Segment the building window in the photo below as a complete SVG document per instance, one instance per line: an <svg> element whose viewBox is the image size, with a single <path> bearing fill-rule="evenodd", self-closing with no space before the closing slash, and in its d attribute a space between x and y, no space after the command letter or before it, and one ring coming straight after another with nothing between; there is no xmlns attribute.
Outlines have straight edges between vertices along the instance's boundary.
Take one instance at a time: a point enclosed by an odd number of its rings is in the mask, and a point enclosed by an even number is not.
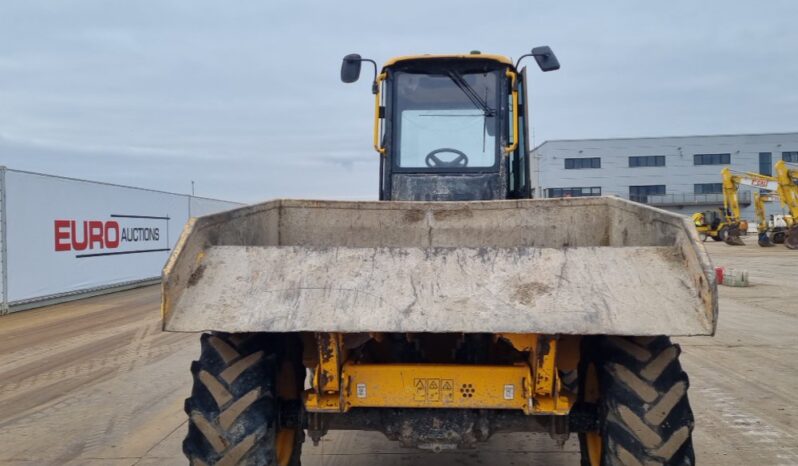
<svg viewBox="0 0 798 466"><path fill-rule="evenodd" d="M565 169L588 169L592 168L596 169L601 168L601 157L592 157L590 158L565 158Z"/></svg>
<svg viewBox="0 0 798 466"><path fill-rule="evenodd" d="M694 165L715 165L730 164L730 153L723 153L719 154L694 154Z"/></svg>
<svg viewBox="0 0 798 466"><path fill-rule="evenodd" d="M665 156L629 156L629 167L661 167L665 166Z"/></svg>
<svg viewBox="0 0 798 466"><path fill-rule="evenodd" d="M723 183L702 183L700 184L694 184L694 194L717 194L722 193L723 189Z"/></svg>
<svg viewBox="0 0 798 466"><path fill-rule="evenodd" d="M759 173L768 176L772 176L772 152L759 152Z"/></svg>
<svg viewBox="0 0 798 466"><path fill-rule="evenodd" d="M601 187L570 187L566 188L549 188L546 190L548 198L577 197L596 196L601 196Z"/></svg>
<svg viewBox="0 0 798 466"><path fill-rule="evenodd" d="M787 152L782 152L782 160L789 163L798 163L798 151L791 151Z"/></svg>
<svg viewBox="0 0 798 466"><path fill-rule="evenodd" d="M643 203L647 203L647 197L651 195L662 195L666 194L666 185L644 185L642 186L629 186L629 194L630 200Z"/></svg>

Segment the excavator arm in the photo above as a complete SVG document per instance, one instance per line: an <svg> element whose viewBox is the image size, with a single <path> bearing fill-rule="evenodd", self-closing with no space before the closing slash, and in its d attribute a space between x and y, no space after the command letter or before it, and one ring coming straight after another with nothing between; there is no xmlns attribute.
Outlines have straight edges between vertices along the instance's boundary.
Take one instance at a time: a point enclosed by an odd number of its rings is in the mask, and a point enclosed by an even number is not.
<svg viewBox="0 0 798 466"><path fill-rule="evenodd" d="M741 173L732 172L729 168L725 168L721 171L722 179L724 202L724 213L728 226L728 233L726 237L725 242L730 245L745 245L740 238L741 223L739 201L738 203L737 191L741 185L762 189L773 192L778 191L780 185L776 178L769 176L749 172Z"/></svg>
<svg viewBox="0 0 798 466"><path fill-rule="evenodd" d="M754 193L755 210L758 222L759 244L763 246L770 246L770 240L767 236L768 228L764 203L773 201L778 198L783 206L790 211L790 216L786 218L788 229L785 244L789 249L798 249L798 190L798 167L790 166L782 160L775 164L775 177L748 172L744 173L732 172L728 167L722 170L724 205L724 213L728 226L728 233L725 240L730 245L744 245L740 237L740 209L737 194L740 186L748 186L769 192L765 193Z"/></svg>
<svg viewBox="0 0 798 466"><path fill-rule="evenodd" d="M730 245L745 245L740 238L741 230L741 216L737 193L740 185L750 186L756 188L764 189L770 191L775 191L779 188L775 178L755 173L737 173L733 172L728 168L724 168L721 172L722 176L722 180L724 204L724 214L728 228L728 232L724 242Z"/></svg>
<svg viewBox="0 0 798 466"><path fill-rule="evenodd" d="M730 245L745 245L740 238L740 211L737 193L739 182L739 176L734 175L728 168L724 168L721 173L722 177L724 208L723 212L728 226L728 231L724 242Z"/></svg>
<svg viewBox="0 0 798 466"><path fill-rule="evenodd" d="M770 230L767 219L765 204L766 203L779 199L778 194L768 193L762 193L756 192L754 195L754 200L755 212L758 224L758 244L763 247L770 247L774 246L773 242L768 234Z"/></svg>
<svg viewBox="0 0 798 466"><path fill-rule="evenodd" d="M754 198L755 212L758 224L758 231L761 233L768 230L768 224L766 216L765 204L779 199L778 194L764 193L754 193Z"/></svg>
<svg viewBox="0 0 798 466"><path fill-rule="evenodd" d="M775 164L776 178L778 184L777 191L781 200L782 205L790 211L790 218L786 218L788 225L788 232L784 245L791 249L798 249L798 217L798 167L792 166L783 161L780 161Z"/></svg>

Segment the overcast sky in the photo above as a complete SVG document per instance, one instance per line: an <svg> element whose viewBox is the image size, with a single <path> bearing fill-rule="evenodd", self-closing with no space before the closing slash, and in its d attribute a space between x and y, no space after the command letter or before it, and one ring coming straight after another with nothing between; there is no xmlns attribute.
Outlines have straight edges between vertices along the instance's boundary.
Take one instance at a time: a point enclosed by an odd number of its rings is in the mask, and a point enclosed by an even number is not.
<svg viewBox="0 0 798 466"><path fill-rule="evenodd" d="M340 60L353 51L382 63L391 56L415 53L458 53L476 49L516 57L537 45L551 45L563 66L559 72L530 74L535 143L549 139L797 131L798 123L798 2L790 0L758 2L736 0L644 2L638 1L403 1L314 2L170 0L132 1L1 0L0 5L0 163L8 167L186 193L195 179L198 195L250 202L279 197L376 198L378 158L371 149L372 98L368 78L350 86L339 82Z"/></svg>

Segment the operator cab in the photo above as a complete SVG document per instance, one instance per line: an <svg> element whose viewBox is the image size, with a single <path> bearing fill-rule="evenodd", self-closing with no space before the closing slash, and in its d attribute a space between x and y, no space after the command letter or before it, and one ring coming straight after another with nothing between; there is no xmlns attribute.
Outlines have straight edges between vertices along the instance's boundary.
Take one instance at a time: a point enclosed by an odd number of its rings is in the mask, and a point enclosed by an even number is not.
<svg viewBox="0 0 798 466"><path fill-rule="evenodd" d="M375 95L374 147L380 154L380 199L412 201L468 201L531 197L526 95L525 68L519 72L508 57L473 52L468 55L426 55L395 58L386 63L378 75L374 61L352 54L344 58L340 77L345 82L357 81L362 61L374 63L375 77L372 89ZM559 64L548 47L538 47L525 56L534 56L544 71L559 69Z"/></svg>

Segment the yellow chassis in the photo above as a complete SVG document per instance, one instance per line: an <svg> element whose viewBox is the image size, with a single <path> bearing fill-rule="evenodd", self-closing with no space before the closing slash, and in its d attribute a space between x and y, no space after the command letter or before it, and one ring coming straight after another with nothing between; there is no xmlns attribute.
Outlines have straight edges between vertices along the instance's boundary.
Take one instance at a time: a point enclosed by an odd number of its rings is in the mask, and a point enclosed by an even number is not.
<svg viewBox="0 0 798 466"><path fill-rule="evenodd" d="M308 412L325 413L344 413L353 408L459 408L520 410L527 414L567 415L574 401L572 394L561 390L558 368L573 370L578 362L578 341L565 340L562 351L557 352L561 342L555 337L532 334L495 334L494 338L507 340L517 351L530 352L527 363L512 365L399 364L358 364L347 360L342 334L330 333L317 333L316 338L320 361L315 369L313 388L305 392L305 407ZM382 338L378 333L373 338Z"/></svg>

